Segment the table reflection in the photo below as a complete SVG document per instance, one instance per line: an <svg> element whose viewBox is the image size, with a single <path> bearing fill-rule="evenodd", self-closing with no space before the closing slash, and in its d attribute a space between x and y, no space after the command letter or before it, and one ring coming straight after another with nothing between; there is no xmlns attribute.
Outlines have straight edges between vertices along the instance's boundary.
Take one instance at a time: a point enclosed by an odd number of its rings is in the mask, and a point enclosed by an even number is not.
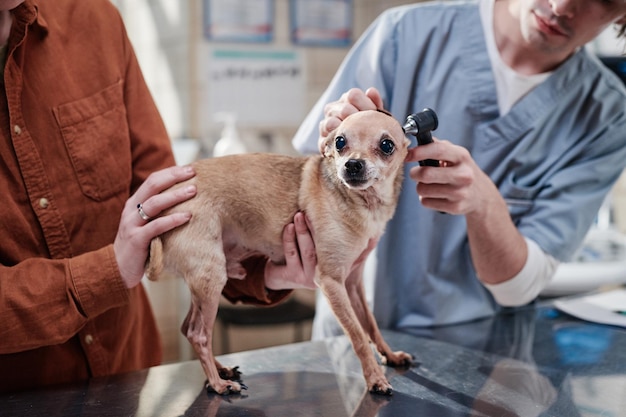
<svg viewBox="0 0 626 417"><path fill-rule="evenodd" d="M369 394L366 390L360 364L347 338L341 337L220 356L220 362L228 366L239 365L248 389L240 395L224 396L207 394L203 387L205 378L198 361L161 366L138 372L106 378L95 378L85 383L53 387L43 390L0 395L0 415L91 416L335 416L429 416L443 417L470 416L555 416L624 415L620 398L626 397L626 333L623 329L586 323L561 314L550 308L530 306L526 308L506 311L495 317L467 324L429 329L404 329L400 332L384 331L384 336L394 350L404 350L415 355L419 364L407 370L385 368L386 375L394 388L394 396L388 397Z"/></svg>

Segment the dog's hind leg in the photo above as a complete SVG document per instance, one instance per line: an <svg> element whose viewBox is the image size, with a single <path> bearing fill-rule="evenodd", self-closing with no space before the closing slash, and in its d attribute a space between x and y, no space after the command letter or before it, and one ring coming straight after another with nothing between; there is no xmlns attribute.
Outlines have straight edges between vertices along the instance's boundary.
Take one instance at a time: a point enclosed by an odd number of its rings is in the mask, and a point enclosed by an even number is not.
<svg viewBox="0 0 626 417"><path fill-rule="evenodd" d="M217 366L221 366L222 375L229 376L229 374L215 359L213 351L213 329L220 299L225 280L213 279L206 277L187 281L191 290L191 305L190 310L183 324L182 330L194 348L198 356L208 380L207 390L211 390L219 394L237 393L246 387L235 381L223 379ZM233 376L238 371L234 370Z"/></svg>
<svg viewBox="0 0 626 417"><path fill-rule="evenodd" d="M392 388L375 358L369 343L369 337L365 332L354 310L351 306L351 302L345 285L329 276L323 276L319 281L322 292L326 296L335 315L351 342L353 348L361 363L368 390L373 393L391 395Z"/></svg>
<svg viewBox="0 0 626 417"><path fill-rule="evenodd" d="M242 375L237 366L233 367L229 367L223 366L220 362L215 359L214 363L220 377L225 380L240 381ZM192 319L192 315L195 315L193 320L196 320L197 314L195 311L195 308L192 301L192 303L186 317L181 326L181 333L187 337L191 334L190 329L190 322ZM195 351L195 345L190 341L190 342L194 348Z"/></svg>

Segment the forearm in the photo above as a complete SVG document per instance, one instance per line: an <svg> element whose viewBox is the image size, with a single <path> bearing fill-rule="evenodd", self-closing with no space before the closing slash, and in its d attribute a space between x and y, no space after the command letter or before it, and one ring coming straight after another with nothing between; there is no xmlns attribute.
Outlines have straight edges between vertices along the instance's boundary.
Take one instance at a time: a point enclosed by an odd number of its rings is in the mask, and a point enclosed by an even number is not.
<svg viewBox="0 0 626 417"><path fill-rule="evenodd" d="M554 275L554 274L560 262L542 250L537 243L530 239L525 238L528 254L527 260L521 271L511 279L502 283L493 285L485 284L485 286L491 293L498 304L505 306L518 306L526 304L534 300L541 292Z"/></svg>
<svg viewBox="0 0 626 417"><path fill-rule="evenodd" d="M102 249L84 254L71 259L53 260L38 258L31 258L11 267L0 266L1 299L0 309L0 354L11 353L64 342L78 332L89 318L96 316L107 310L128 303L128 291L124 286L115 263L112 246L110 245Z"/></svg>
<svg viewBox="0 0 626 417"><path fill-rule="evenodd" d="M484 199L481 210L470 212L466 216L469 244L473 263L478 277L483 283L494 285L504 282L512 278L522 270L528 255L527 246L524 239L511 220L506 203L494 185Z"/></svg>

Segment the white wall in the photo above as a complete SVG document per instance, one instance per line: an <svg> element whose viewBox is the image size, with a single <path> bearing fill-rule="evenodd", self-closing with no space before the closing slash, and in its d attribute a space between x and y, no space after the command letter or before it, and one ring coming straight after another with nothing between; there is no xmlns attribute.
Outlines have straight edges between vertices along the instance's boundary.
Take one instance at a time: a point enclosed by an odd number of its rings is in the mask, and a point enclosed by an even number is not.
<svg viewBox="0 0 626 417"><path fill-rule="evenodd" d="M331 47L294 47L289 40L289 0L275 0L274 40L268 44L219 44L207 41L202 34L203 0L111 0L121 12L146 79L172 139L187 137L200 138L210 147L219 136L221 125L213 123L206 107L205 100L207 86L203 78L204 55L209 46L242 46L248 48L268 48L293 49L304 52L307 78L303 117L324 90L349 48ZM405 0L354 0L353 39L357 38L378 14L385 8L412 2ZM288 141L298 127L295 123L291 126L273 126L263 131ZM243 129L242 136L249 137L258 135L260 131Z"/></svg>

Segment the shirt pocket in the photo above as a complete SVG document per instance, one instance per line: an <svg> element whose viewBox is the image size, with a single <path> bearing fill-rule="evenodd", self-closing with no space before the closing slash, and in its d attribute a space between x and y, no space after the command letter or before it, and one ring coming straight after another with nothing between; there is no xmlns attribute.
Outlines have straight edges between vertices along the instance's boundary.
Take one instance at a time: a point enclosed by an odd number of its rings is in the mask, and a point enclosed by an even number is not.
<svg viewBox="0 0 626 417"><path fill-rule="evenodd" d="M53 112L62 134L68 154L83 194L96 201L103 201L129 189L131 178L131 152L130 139L123 96L123 82L119 81L92 95L55 107Z"/></svg>

